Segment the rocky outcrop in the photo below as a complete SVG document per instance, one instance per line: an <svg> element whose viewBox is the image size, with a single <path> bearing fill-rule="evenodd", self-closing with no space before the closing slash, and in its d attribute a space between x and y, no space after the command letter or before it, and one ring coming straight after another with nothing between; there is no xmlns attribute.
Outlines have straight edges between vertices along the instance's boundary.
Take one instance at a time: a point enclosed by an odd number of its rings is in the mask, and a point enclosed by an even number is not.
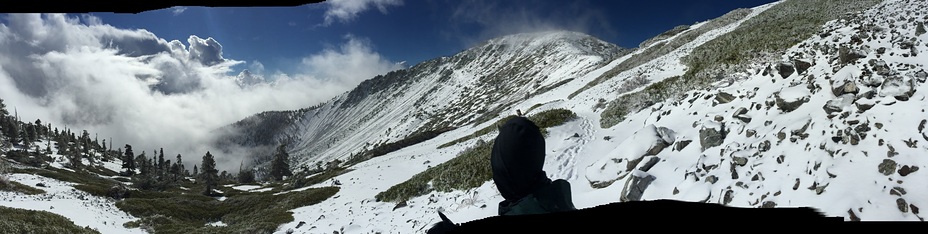
<svg viewBox="0 0 928 234"><path fill-rule="evenodd" d="M790 77L788 76L792 75L795 71L793 64L788 62L782 62L778 64L776 69L777 69L779 75L783 78Z"/></svg>
<svg viewBox="0 0 928 234"><path fill-rule="evenodd" d="M723 125L720 130L713 128L704 128L699 131L700 135L700 142L703 151L709 148L721 145L727 135L727 131Z"/></svg>

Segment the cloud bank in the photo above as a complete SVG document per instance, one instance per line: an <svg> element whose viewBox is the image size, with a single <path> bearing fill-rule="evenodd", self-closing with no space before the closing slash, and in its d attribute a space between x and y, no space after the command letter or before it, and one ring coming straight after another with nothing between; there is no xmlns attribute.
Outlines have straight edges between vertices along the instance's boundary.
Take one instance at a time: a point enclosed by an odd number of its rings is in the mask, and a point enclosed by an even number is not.
<svg viewBox="0 0 928 234"><path fill-rule="evenodd" d="M357 15L373 7L377 8L380 12L386 14L387 12L387 7L392 6L399 6L403 5L403 0L329 0L325 2L328 7L324 15L324 21L323 25L328 25L337 20L343 22L349 22L355 19Z"/></svg>
<svg viewBox="0 0 928 234"><path fill-rule="evenodd" d="M591 6L588 2L583 0L573 1L562 1L528 0L515 2L510 1L472 0L470 1L450 1L454 9L448 19L451 25L442 32L446 38L460 40L464 45L469 46L491 38L518 33L552 30L566 30L582 32L590 35L593 30L611 36L616 34L609 22L605 11ZM472 32L476 28L478 33Z"/></svg>
<svg viewBox="0 0 928 234"><path fill-rule="evenodd" d="M246 155L221 155L209 145L215 138L211 131L262 111L299 109L323 102L352 88L363 80L403 67L385 59L375 52L368 41L348 35L344 44L305 58L298 74L263 74L263 65L255 60L247 66L253 70L231 75L231 68L244 62L222 57L222 45L216 39L191 36L184 43L178 40L167 41L145 30L126 30L103 24L93 16L74 17L58 14L15 14L6 16L8 24L0 24L0 96L10 109L16 108L24 120L40 119L62 129L67 127L74 131L87 129L120 148L130 143L137 154L163 148L166 155L182 154L188 166L198 163L206 151L213 151L220 169L234 171ZM241 83L243 76L248 76L249 82ZM271 82L265 81L264 76L272 77Z"/></svg>

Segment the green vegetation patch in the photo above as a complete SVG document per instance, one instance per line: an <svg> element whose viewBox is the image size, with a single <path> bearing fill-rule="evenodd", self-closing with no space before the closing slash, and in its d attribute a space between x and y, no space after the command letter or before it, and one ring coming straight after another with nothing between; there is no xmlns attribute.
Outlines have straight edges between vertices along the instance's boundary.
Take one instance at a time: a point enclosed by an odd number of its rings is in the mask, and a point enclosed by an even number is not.
<svg viewBox="0 0 928 234"><path fill-rule="evenodd" d="M270 233L276 230L279 225L294 220L289 210L301 207L313 205L328 199L340 190L336 187L323 187L275 195L271 193L243 193L221 201L201 195L177 195L169 197L141 198L133 197L117 202L115 206L137 217L141 217L140 221L125 223L125 227L139 227L159 233ZM208 226L207 224L220 221L228 226ZM167 193L163 195L170 195L174 193Z"/></svg>
<svg viewBox="0 0 928 234"><path fill-rule="evenodd" d="M6 181L0 180L0 191L6 191L17 192L22 193L28 195L33 195L44 194L45 192L44 190L35 188L27 185L25 185L15 181Z"/></svg>
<svg viewBox="0 0 928 234"><path fill-rule="evenodd" d="M67 218L60 215L45 211L37 211L0 206L0 229L4 233L73 233L77 234L90 233L101 233L88 227L80 227Z"/></svg>
<svg viewBox="0 0 928 234"><path fill-rule="evenodd" d="M383 192L377 194L375 198L379 201L398 202L407 200L413 197L424 195L434 190L444 192L448 192L455 189L462 190L478 187L486 181L492 179L492 172L490 164L490 153L492 149L492 142L485 142L481 141L475 146L466 150L453 159L426 170L399 184L393 186Z"/></svg>

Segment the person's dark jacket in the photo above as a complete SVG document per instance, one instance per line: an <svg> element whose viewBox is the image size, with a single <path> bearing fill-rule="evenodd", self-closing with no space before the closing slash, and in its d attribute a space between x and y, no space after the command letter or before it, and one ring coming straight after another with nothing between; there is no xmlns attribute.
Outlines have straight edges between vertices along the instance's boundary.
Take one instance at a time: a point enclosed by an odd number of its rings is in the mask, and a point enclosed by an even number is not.
<svg viewBox="0 0 928 234"><path fill-rule="evenodd" d="M499 205L499 215L511 215L538 214L574 210L570 190L570 184L565 180L558 179L553 181L549 179L543 169L545 154L545 142L537 125L525 117L514 117L499 128L499 134L495 140L491 154L491 163L493 174L493 180L504 199Z"/></svg>

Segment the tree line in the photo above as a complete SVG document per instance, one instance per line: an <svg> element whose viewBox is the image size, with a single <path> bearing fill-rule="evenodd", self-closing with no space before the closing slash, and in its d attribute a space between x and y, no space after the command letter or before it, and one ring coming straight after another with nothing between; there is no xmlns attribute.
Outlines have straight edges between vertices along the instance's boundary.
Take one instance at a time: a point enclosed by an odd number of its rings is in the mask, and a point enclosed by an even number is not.
<svg viewBox="0 0 928 234"><path fill-rule="evenodd" d="M129 143L122 147L114 147L111 139L108 144L106 139L100 140L96 135L92 137L88 131L72 132L70 128L59 129L38 119L33 122L24 122L19 119L18 113L11 114L0 98L0 153L5 153L8 158L33 167L48 167L50 162L54 162L52 147L67 161L62 165L77 172L85 172L89 170L96 170L93 165L120 159L122 170L117 174L129 178L133 186L139 189L160 191L179 186L186 181L197 183L201 182L205 185L202 194L210 196L215 195L214 191L220 183L236 182L243 183L256 183L255 169L241 165L237 174L217 170L214 155L208 151L201 157L201 163L188 170L183 163L183 155L177 154L173 159L165 157L163 148L151 151L151 157L144 151L137 155ZM270 177L266 180L280 181L292 175L286 145L280 145L274 153L268 173Z"/></svg>

